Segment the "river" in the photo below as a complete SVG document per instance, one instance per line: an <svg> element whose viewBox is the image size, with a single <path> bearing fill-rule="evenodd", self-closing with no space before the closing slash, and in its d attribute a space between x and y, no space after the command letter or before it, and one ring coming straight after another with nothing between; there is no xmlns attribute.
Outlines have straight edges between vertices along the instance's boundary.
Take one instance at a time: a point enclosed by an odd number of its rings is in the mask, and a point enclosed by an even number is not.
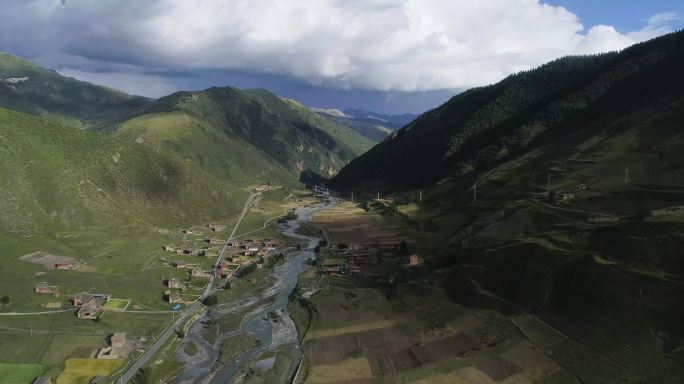
<svg viewBox="0 0 684 384"><path fill-rule="evenodd" d="M179 384L198 383L223 384L231 382L242 369L252 364L262 353L288 347L294 360L286 377L291 377L301 361L302 353L298 343L298 334L294 323L287 309L289 295L296 286L299 274L309 267L306 261L315 258L314 248L321 239L317 237L305 236L296 233L302 222L310 221L312 213L331 207L337 203L333 200L301 208L296 211L297 218L279 226L279 230L286 236L306 241L308 245L300 250L288 252L285 263L273 269L272 275L276 283L258 295L234 302L222 303L192 323L188 329L186 340L195 342L198 352L191 356L181 347L176 356L184 365L184 369L172 383ZM223 367L216 369L221 344L228 339L240 334L246 334L258 341L256 346L240 355L231 363ZM222 335L213 344L203 337L203 330L207 321L214 320L243 311L256 305L256 308L247 313L241 321L239 329ZM280 315L278 321L270 320L268 314L273 312Z"/></svg>

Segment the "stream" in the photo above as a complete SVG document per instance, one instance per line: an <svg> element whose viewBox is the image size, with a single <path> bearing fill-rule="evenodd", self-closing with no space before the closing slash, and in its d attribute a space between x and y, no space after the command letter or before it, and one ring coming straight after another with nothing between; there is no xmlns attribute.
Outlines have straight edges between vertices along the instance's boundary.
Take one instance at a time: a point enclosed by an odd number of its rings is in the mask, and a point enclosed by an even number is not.
<svg viewBox="0 0 684 384"><path fill-rule="evenodd" d="M299 274L308 268L307 260L315 258L314 248L321 239L317 237L299 235L295 232L302 222L309 221L313 213L336 205L334 200L329 201L301 208L296 211L297 218L279 226L279 230L286 236L307 241L309 246L288 252L285 263L273 269L272 275L277 281L258 295L237 301L221 304L193 322L187 331L186 339L194 342L197 346L197 352L192 356L186 353L183 346L177 353L177 358L184 366L183 370L172 382L176 384L202 383L211 384L225 384L231 382L242 369L249 366L265 351L274 351L282 347L289 347L293 358L287 377L292 377L302 358L302 352L299 346L296 327L287 309L289 295L296 286ZM241 334L246 334L258 341L256 346L239 355L228 365L215 369L222 343L228 339ZM239 329L220 335L213 344L202 336L207 322L241 312L254 305L256 308L248 312L241 321ZM268 316L271 311L279 315L278 321L271 321Z"/></svg>

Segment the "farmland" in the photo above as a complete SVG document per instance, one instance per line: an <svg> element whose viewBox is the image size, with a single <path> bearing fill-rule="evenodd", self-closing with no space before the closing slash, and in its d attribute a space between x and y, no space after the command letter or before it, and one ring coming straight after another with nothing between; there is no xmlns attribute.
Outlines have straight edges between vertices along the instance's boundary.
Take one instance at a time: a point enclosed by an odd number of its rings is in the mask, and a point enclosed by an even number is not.
<svg viewBox="0 0 684 384"><path fill-rule="evenodd" d="M66 368L58 377L56 383L59 384L78 384L89 381L92 377L99 376L108 376L116 371L123 363L121 360L106 360L84 359L70 359L65 362Z"/></svg>
<svg viewBox="0 0 684 384"><path fill-rule="evenodd" d="M303 383L460 383L591 383L608 382L614 377L626 383L639 383L639 374L623 366L629 355L607 354L593 344L585 343L586 337L575 333L576 327L557 317L536 315L528 312L513 312L497 309L506 301L483 290L477 293L488 299L477 305L456 304L444 289L453 277L445 272L423 275L408 270L406 266L392 262L392 244L406 239L411 252L421 252L425 241L441 235L437 231L429 235L418 233L413 224L420 219L411 207L402 210L409 218L364 210L349 203L343 203L333 209L316 214L313 221L329 235L333 247L340 243L376 244L381 250L382 261L372 267L378 272L358 277L343 275L319 276L313 267L300 275L300 292L313 291L308 299L291 300L290 307L299 329L305 356L298 382ZM320 255L320 269L339 263L340 252L324 249ZM386 275L414 275L396 286L387 285Z"/></svg>

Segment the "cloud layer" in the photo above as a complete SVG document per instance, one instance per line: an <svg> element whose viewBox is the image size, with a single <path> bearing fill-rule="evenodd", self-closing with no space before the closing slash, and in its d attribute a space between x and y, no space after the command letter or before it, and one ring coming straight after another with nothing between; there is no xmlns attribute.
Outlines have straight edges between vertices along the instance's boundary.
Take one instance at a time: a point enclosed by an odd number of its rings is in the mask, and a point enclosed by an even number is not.
<svg viewBox="0 0 684 384"><path fill-rule="evenodd" d="M668 25L680 16L670 13L654 15L641 30L623 34L610 26L600 25L585 29L576 15L565 9L530 0L246 0L189 2L185 0L149 1L130 0L112 1L5 0L0 7L4 18L0 28L2 48L48 63L66 73L101 82L128 82L128 88L141 88L146 80L160 92L172 88L159 74L166 71L222 70L293 77L311 84L335 88L389 91L422 91L466 88L494 82L511 73L536 66L563 55L595 53L622 49L634 43L668 32Z"/></svg>

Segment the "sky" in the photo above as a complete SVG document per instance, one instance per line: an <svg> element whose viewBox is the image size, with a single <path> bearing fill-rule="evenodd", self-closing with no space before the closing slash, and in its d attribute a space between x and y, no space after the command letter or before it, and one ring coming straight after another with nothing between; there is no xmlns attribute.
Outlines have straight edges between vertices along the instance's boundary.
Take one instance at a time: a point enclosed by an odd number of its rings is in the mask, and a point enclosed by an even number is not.
<svg viewBox="0 0 684 384"><path fill-rule="evenodd" d="M560 56L613 51L684 27L684 1L674 0L278 0L3 0L0 5L0 50L21 56L68 76L149 97L158 97L180 90L199 90L214 86L233 86L243 88L266 88L281 96L297 99L312 108L359 108L385 113L419 113L437 106L464 89L494 83L513 73L536 67Z"/></svg>

